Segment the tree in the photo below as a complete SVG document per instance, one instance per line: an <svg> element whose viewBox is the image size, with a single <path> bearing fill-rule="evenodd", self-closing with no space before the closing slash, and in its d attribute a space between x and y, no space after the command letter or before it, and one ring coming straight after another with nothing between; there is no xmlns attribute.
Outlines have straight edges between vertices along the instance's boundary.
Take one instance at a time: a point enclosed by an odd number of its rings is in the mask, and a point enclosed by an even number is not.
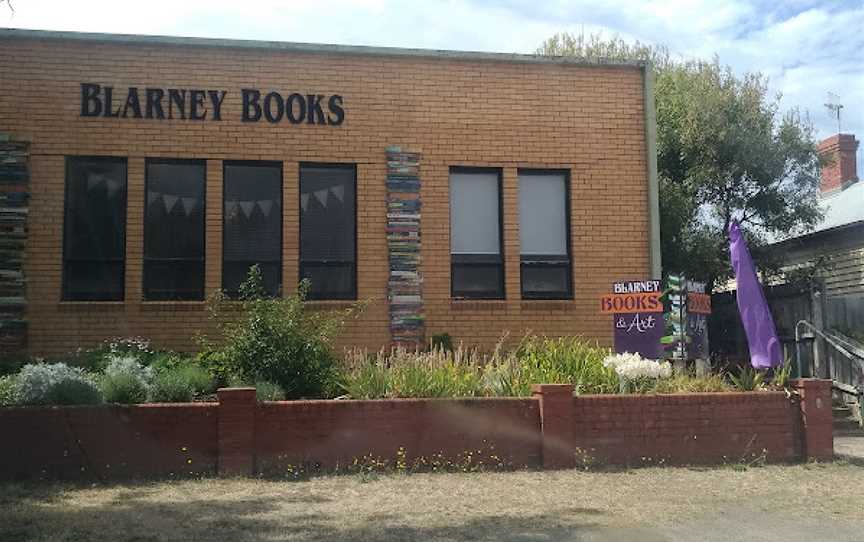
<svg viewBox="0 0 864 542"><path fill-rule="evenodd" d="M713 286L730 277L727 230L730 221L736 219L740 222L759 266L768 271L776 270L776 262L770 261L763 247L771 240L812 229L821 217L817 198L820 162L811 123L794 110L781 115L778 96L768 96L766 79L757 72L738 76L715 57L712 61L672 59L666 47L639 43L629 44L619 38L605 39L598 35L587 38L560 34L547 40L538 50L539 54L583 57L590 60L602 58L640 60L651 63L656 74L655 95L657 114L658 173L660 184L661 243L664 269L683 273Z"/></svg>

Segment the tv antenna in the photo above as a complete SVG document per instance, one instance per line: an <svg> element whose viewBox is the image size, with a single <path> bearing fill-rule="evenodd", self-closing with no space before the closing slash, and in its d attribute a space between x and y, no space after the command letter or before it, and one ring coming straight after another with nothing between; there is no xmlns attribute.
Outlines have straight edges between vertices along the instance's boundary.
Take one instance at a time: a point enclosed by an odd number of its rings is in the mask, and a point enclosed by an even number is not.
<svg viewBox="0 0 864 542"><path fill-rule="evenodd" d="M844 106L839 101L840 96L830 91L828 93L828 102L823 105L829 110L831 117L836 118L837 124L837 134L841 133L841 111Z"/></svg>

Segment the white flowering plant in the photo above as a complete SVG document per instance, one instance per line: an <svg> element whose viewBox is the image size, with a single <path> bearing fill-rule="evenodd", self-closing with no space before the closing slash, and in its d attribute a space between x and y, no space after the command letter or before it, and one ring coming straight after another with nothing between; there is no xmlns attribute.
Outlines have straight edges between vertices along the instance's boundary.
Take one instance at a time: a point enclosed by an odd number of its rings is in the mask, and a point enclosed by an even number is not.
<svg viewBox="0 0 864 542"><path fill-rule="evenodd" d="M619 354L612 354L603 359L603 365L614 370L618 376L622 392L632 391L643 392L650 388L657 379L668 378L672 376L672 368L670 362L661 362L643 358L637 353L626 352Z"/></svg>

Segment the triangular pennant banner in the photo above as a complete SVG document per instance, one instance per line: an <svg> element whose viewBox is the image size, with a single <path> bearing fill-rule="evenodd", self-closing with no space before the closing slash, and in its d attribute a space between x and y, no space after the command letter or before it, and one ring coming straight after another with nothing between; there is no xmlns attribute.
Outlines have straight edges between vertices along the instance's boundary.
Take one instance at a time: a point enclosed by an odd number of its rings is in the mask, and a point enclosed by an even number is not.
<svg viewBox="0 0 864 542"><path fill-rule="evenodd" d="M190 197L188 198L185 197L180 199L184 208L185 214L186 216L190 216L195 207L197 203L197 198Z"/></svg>
<svg viewBox="0 0 864 542"><path fill-rule="evenodd" d="M302 211L306 211L308 207L309 198L309 194L301 194L301 207Z"/></svg>
<svg viewBox="0 0 864 542"><path fill-rule="evenodd" d="M120 181L112 179L107 179L107 187L108 197L112 197L118 192L120 188L122 183Z"/></svg>
<svg viewBox="0 0 864 542"><path fill-rule="evenodd" d="M262 200L257 202L260 209L264 216L269 218L270 213L273 207L273 201L268 199L269 200Z"/></svg>
<svg viewBox="0 0 864 542"><path fill-rule="evenodd" d="M159 192L154 191L150 191L147 195L147 199L148 205L152 205L154 202L160 198L162 194Z"/></svg>
<svg viewBox="0 0 864 542"><path fill-rule="evenodd" d="M105 177L101 175L95 174L90 174L87 178L87 191L93 190L97 186L105 182Z"/></svg>
<svg viewBox="0 0 864 542"><path fill-rule="evenodd" d="M232 215L235 208L237 204L236 201L230 200L229 200L225 202L224 207L224 212L226 217L230 217Z"/></svg>
<svg viewBox="0 0 864 542"><path fill-rule="evenodd" d="M176 196L167 194L163 194L163 200L165 207L166 213L171 213L179 198Z"/></svg>
<svg viewBox="0 0 864 542"><path fill-rule="evenodd" d="M318 190L313 192L316 199L320 202L322 206L326 208L327 204L327 200L329 192L329 189Z"/></svg>
<svg viewBox="0 0 864 542"><path fill-rule="evenodd" d="M340 203L343 202L344 198L345 186L343 185L337 185L330 188L331 193L333 194Z"/></svg>
<svg viewBox="0 0 864 542"><path fill-rule="evenodd" d="M255 205L255 201L240 201L239 204L243 212L247 219L250 218Z"/></svg>

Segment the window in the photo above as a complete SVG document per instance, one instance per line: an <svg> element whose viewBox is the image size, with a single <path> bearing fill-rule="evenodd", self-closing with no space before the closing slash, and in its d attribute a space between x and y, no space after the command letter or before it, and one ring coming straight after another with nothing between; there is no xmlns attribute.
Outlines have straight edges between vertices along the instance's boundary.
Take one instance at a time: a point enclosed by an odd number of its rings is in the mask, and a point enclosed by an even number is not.
<svg viewBox="0 0 864 542"><path fill-rule="evenodd" d="M501 194L501 173L499 169L476 168L450 168L450 232L451 254L451 284L452 296L456 298L487 299L504 299L504 269L502 253Z"/></svg>
<svg viewBox="0 0 864 542"><path fill-rule="evenodd" d="M204 300L205 237L205 162L197 160L154 160L146 162L146 195L144 241L144 299L149 300Z"/></svg>
<svg viewBox="0 0 864 542"><path fill-rule="evenodd" d="M300 277L311 281L309 299L356 299L356 171L354 165L302 164L300 170Z"/></svg>
<svg viewBox="0 0 864 542"><path fill-rule="evenodd" d="M522 297L528 299L572 299L572 289L569 232L569 200L568 193L569 177L567 171L551 171L519 170L519 202L521 269L521 285Z"/></svg>
<svg viewBox="0 0 864 542"><path fill-rule="evenodd" d="M72 301L115 301L124 300L127 163L125 158L85 157L67 157L66 162L66 178L62 299Z"/></svg>
<svg viewBox="0 0 864 542"><path fill-rule="evenodd" d="M278 295L281 286L282 216L281 204L282 172L281 163L245 162L224 162L223 264L222 287L231 296L238 296L240 284L247 278L250 267L257 264L261 272L265 292L272 296Z"/></svg>

